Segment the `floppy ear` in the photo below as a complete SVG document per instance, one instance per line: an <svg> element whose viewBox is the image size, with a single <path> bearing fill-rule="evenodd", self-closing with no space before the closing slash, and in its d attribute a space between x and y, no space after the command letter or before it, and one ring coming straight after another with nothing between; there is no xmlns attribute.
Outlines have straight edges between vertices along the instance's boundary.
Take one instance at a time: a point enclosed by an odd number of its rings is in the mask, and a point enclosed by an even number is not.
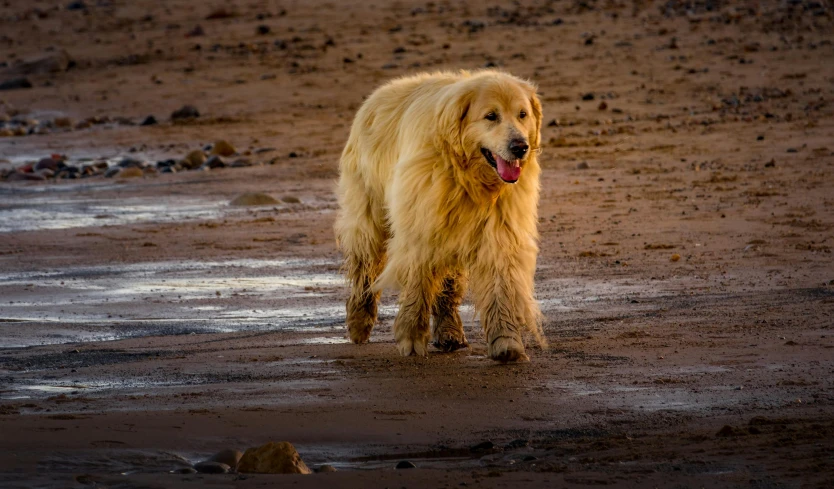
<svg viewBox="0 0 834 489"><path fill-rule="evenodd" d="M531 138L531 146L537 150L540 146L542 119L543 117L541 104L535 91L531 96L530 100L533 114L536 123L535 134Z"/></svg>
<svg viewBox="0 0 834 489"><path fill-rule="evenodd" d="M441 140L439 146L446 150L460 162L465 156L465 150L463 140L464 123L467 116L472 99L472 95L470 90L458 90L456 93L450 94L440 112L438 121L439 129L438 133Z"/></svg>

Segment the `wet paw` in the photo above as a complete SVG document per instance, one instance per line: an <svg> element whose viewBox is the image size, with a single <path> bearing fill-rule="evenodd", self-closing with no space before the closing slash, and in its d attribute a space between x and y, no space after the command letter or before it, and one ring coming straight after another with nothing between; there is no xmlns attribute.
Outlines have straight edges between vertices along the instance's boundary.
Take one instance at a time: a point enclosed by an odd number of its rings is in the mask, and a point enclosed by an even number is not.
<svg viewBox="0 0 834 489"><path fill-rule="evenodd" d="M353 343L358 344L366 343L368 342L374 325L373 322L363 321L356 321L354 322L349 322L347 326L350 339Z"/></svg>
<svg viewBox="0 0 834 489"><path fill-rule="evenodd" d="M525 362L530 360L526 354L523 346L521 342L514 338L506 336L499 336L492 341L489 346L488 354L491 359L504 363L513 362Z"/></svg>
<svg viewBox="0 0 834 489"><path fill-rule="evenodd" d="M427 349L428 339L426 338L422 339L402 338L397 341L397 348L400 354L405 357L414 355L426 357L428 353L428 347Z"/></svg>
<svg viewBox="0 0 834 489"><path fill-rule="evenodd" d="M466 348L469 346L462 331L445 329L443 329L438 332L436 332L433 344L435 347L445 352L451 352L462 348Z"/></svg>

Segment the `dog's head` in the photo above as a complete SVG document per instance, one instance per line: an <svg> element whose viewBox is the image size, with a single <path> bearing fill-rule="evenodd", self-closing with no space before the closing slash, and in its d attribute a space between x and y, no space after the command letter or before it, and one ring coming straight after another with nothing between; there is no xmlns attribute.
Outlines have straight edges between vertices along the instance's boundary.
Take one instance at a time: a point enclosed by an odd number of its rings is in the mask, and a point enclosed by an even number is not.
<svg viewBox="0 0 834 489"><path fill-rule="evenodd" d="M515 183L522 178L523 169L539 150L542 113L535 87L527 82L502 72L489 71L476 74L462 81L446 109L446 121L450 126L447 131L451 148L459 157L461 164L471 171L477 172L485 183L493 183L498 179L505 183Z"/></svg>

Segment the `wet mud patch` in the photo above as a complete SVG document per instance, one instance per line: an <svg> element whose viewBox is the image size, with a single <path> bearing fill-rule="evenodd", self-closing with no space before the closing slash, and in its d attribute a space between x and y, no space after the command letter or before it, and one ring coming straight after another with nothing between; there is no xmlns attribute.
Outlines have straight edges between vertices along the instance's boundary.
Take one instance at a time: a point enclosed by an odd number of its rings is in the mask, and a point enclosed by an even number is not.
<svg viewBox="0 0 834 489"><path fill-rule="evenodd" d="M170 356L172 352L164 350L156 350L137 352L109 349L82 350L74 349L69 351L38 354L11 352L0 353L0 368L12 371L37 371L73 368L80 368L109 365L149 360L155 360Z"/></svg>

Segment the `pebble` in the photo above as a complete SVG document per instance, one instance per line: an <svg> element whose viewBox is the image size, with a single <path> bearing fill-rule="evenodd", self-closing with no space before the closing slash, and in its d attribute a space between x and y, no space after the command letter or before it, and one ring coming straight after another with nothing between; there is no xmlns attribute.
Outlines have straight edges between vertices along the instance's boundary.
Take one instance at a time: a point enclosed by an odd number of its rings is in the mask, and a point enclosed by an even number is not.
<svg viewBox="0 0 834 489"><path fill-rule="evenodd" d="M582 96L582 100L585 101L589 101L594 100L595 96L593 93L587 93L583 95Z"/></svg>
<svg viewBox="0 0 834 489"><path fill-rule="evenodd" d="M509 450L521 448L529 446L529 440L525 439L516 439L511 441L504 447Z"/></svg>
<svg viewBox="0 0 834 489"><path fill-rule="evenodd" d="M225 474L229 472L231 468L228 464L212 461L203 461L205 462L200 462L194 465L194 468L197 472L207 474Z"/></svg>
<svg viewBox="0 0 834 489"><path fill-rule="evenodd" d="M336 472L337 470L336 468L331 465L326 464L319 466L315 471L318 473L325 473Z"/></svg>
<svg viewBox="0 0 834 489"><path fill-rule="evenodd" d="M199 117L200 114L197 108L191 105L184 105L179 109L173 112L171 116L172 121L183 120L187 120Z"/></svg>
<svg viewBox="0 0 834 489"><path fill-rule="evenodd" d="M400 461L395 467L395 469L407 469L416 468L417 466L413 463L409 461Z"/></svg>
<svg viewBox="0 0 834 489"><path fill-rule="evenodd" d="M576 167L577 170L586 170L590 168L589 164L586 162L584 161L577 164Z"/></svg>
<svg viewBox="0 0 834 489"><path fill-rule="evenodd" d="M234 155L237 151L232 144L225 140L217 140L214 144L211 150L211 154L222 156L226 157Z"/></svg>
<svg viewBox="0 0 834 489"><path fill-rule="evenodd" d="M231 201L229 205L238 206L258 206L279 204L279 202L271 196L261 193L244 193Z"/></svg>
<svg viewBox="0 0 834 489"><path fill-rule="evenodd" d="M495 449L495 444L491 441L485 441L470 447L470 451L475 452L487 451Z"/></svg>
<svg viewBox="0 0 834 489"><path fill-rule="evenodd" d="M206 35L204 30L200 25L197 25L184 36L189 37L197 37Z"/></svg>
<svg viewBox="0 0 834 489"><path fill-rule="evenodd" d="M290 474L311 474L310 470L303 461L298 453L290 442L270 442L259 447L247 449L243 455L238 466L238 471L244 473Z"/></svg>
<svg viewBox="0 0 834 489"><path fill-rule="evenodd" d="M222 158L217 155L212 155L200 168L213 169L220 168L224 168L226 165Z"/></svg>
<svg viewBox="0 0 834 489"><path fill-rule="evenodd" d="M270 27L267 25L258 25L256 29L256 33L259 35L266 35L270 33L271 31Z"/></svg>
<svg viewBox="0 0 834 489"><path fill-rule="evenodd" d="M0 82L0 90L5 90L26 89L34 87L31 82L28 78L22 77L17 77Z"/></svg>
<svg viewBox="0 0 834 489"><path fill-rule="evenodd" d="M201 150L194 150L188 153L183 161L183 166L189 169L194 169L198 168L206 162L206 157L205 153Z"/></svg>
<svg viewBox="0 0 834 489"><path fill-rule="evenodd" d="M82 1L73 1L66 6L66 9L71 11L78 10L84 10L87 8L86 4Z"/></svg>
<svg viewBox="0 0 834 489"><path fill-rule="evenodd" d="M118 164L119 167L124 168L142 168L146 166L144 162L140 160L132 158L124 157Z"/></svg>
<svg viewBox="0 0 834 489"><path fill-rule="evenodd" d="M134 167L126 167L128 168L123 168L115 175L119 178L133 178L140 177L144 176L144 172L140 168Z"/></svg>
<svg viewBox="0 0 834 489"><path fill-rule="evenodd" d="M670 261L675 262L679 261L681 258L681 256L680 255L676 253L677 254L672 254L670 258Z"/></svg>
<svg viewBox="0 0 834 489"><path fill-rule="evenodd" d="M58 161L54 160L51 158L42 158L33 166L33 170L36 171L43 169L49 169L53 171L58 170Z"/></svg>
<svg viewBox="0 0 834 489"><path fill-rule="evenodd" d="M226 449L218 452L211 456L207 461L210 462L217 462L228 465L231 469L235 470L237 467L243 454L241 451L233 449Z"/></svg>
<svg viewBox="0 0 834 489"><path fill-rule="evenodd" d="M148 115L140 124L140 126L144 126L155 125L158 123L157 119L152 115Z"/></svg>

